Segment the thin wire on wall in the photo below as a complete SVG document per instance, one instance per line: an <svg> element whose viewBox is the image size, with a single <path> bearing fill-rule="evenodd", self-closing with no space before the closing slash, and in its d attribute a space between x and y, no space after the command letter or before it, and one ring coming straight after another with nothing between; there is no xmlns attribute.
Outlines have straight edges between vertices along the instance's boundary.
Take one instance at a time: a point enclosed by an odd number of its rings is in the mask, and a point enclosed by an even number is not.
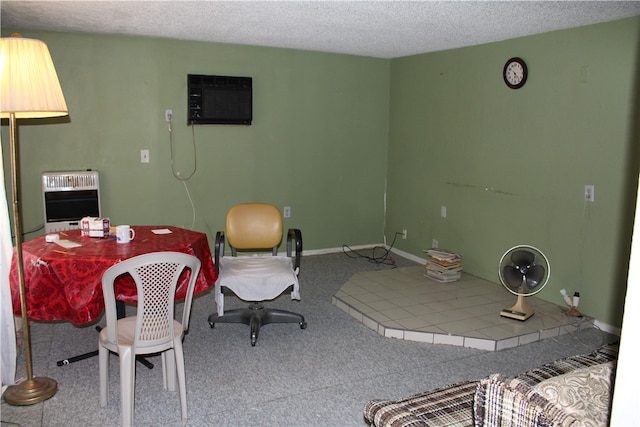
<svg viewBox="0 0 640 427"><path fill-rule="evenodd" d="M172 172L174 176L177 179L181 181L186 181L190 179L195 173L197 169L197 160L195 139L195 135L194 126L192 126L192 138L194 165L193 170L187 177L183 177L180 171L176 172L174 164L174 150L173 133L171 123L169 123L168 126L169 137L170 147L170 160Z"/></svg>
<svg viewBox="0 0 640 427"><path fill-rule="evenodd" d="M194 164L193 169L188 176L184 177L181 172L175 170L174 161L174 148L173 133L170 121L168 124L168 128L170 147L170 163L173 176L183 184L192 210L192 220L191 229L193 230L195 226L196 212L195 206L186 182L194 175L197 170L197 160L194 125L192 128L192 139Z"/></svg>

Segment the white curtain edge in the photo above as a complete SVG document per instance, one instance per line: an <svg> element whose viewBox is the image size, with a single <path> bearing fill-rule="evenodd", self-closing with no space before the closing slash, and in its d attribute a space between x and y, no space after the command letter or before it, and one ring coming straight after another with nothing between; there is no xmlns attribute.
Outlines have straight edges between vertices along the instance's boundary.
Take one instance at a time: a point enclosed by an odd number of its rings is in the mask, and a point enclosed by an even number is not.
<svg viewBox="0 0 640 427"><path fill-rule="evenodd" d="M15 383L16 367L16 358L17 354L16 343L15 319L13 314L13 310L9 280L11 261L13 254L13 244L11 236L11 228L4 176L4 164L2 154L2 150L0 150L0 262L0 341L1 345L0 354L1 361L0 370L0 374L3 392L6 387Z"/></svg>

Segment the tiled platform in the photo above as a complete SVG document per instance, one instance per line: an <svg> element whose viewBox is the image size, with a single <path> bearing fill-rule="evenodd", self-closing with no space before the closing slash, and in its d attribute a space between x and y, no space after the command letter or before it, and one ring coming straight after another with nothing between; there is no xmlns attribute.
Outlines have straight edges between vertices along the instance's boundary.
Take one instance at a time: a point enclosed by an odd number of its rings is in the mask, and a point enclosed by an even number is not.
<svg viewBox="0 0 640 427"><path fill-rule="evenodd" d="M464 273L460 281L449 283L439 283L424 276L424 266L414 266L382 271L372 271L355 274L332 298L332 303L382 336L423 342L455 345L494 351L517 346L575 331L585 320L565 315L565 308L534 297L527 297L527 303L535 309L535 314L525 322L502 317L498 314L503 308L512 306L517 298L500 285Z"/></svg>

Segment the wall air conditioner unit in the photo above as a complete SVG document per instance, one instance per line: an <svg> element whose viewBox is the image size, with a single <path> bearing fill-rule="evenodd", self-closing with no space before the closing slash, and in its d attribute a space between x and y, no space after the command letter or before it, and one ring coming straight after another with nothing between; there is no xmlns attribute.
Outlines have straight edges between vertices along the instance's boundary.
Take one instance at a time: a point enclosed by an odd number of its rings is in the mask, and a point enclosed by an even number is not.
<svg viewBox="0 0 640 427"><path fill-rule="evenodd" d="M243 77L189 74L187 78L188 92L188 125L220 124L233 125L251 125L253 116L252 103L252 77Z"/></svg>

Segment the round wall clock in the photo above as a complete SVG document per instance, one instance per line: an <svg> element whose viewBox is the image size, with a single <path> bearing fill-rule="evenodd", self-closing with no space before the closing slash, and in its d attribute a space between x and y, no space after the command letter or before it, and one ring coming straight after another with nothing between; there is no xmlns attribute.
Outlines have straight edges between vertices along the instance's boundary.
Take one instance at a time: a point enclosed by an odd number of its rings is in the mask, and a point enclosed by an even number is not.
<svg viewBox="0 0 640 427"><path fill-rule="evenodd" d="M526 63L520 58L516 57L508 59L505 64L503 70L503 79L507 86L513 89L518 89L522 87L526 82L528 74Z"/></svg>

